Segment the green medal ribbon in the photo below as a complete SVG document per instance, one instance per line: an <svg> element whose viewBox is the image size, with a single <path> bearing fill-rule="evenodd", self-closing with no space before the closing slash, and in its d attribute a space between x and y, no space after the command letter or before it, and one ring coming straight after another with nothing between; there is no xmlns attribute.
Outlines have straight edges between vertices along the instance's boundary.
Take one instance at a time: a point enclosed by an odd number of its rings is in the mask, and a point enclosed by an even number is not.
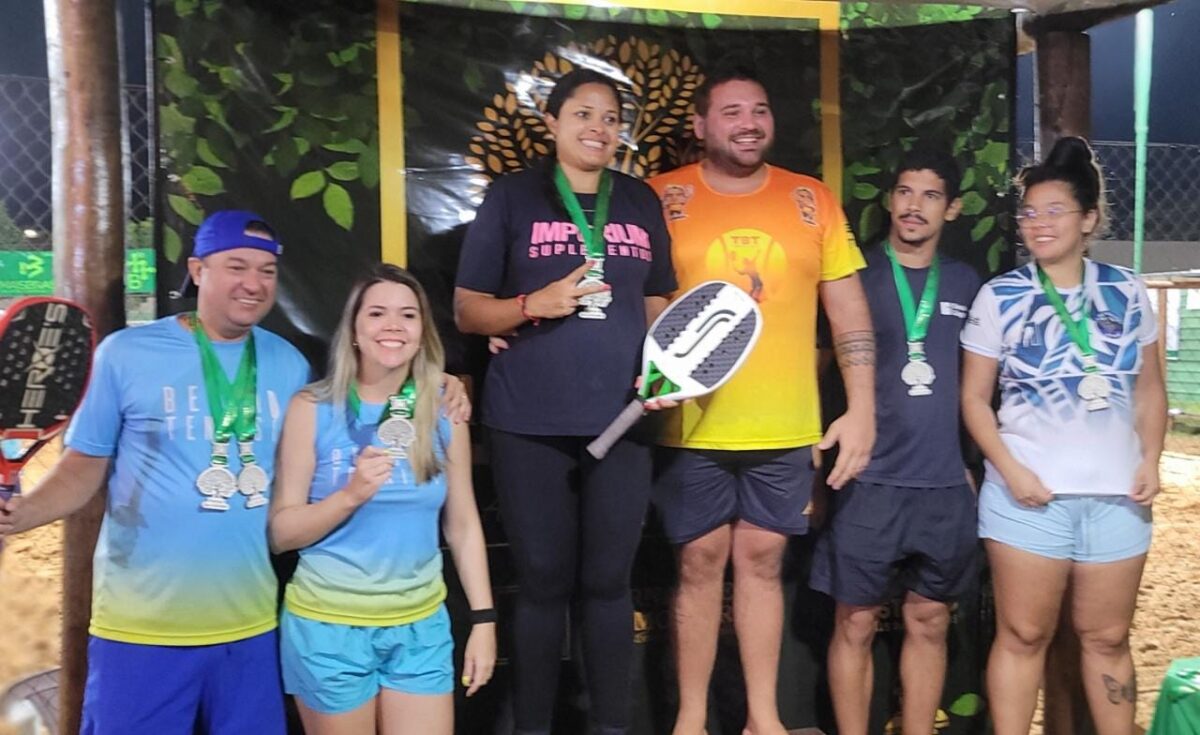
<svg viewBox="0 0 1200 735"><path fill-rule="evenodd" d="M415 413L416 393L415 382L410 376L403 384L397 393L390 396L377 422L381 423L388 418L395 418L412 419ZM356 383L352 382L348 395L348 401L352 414L357 418L362 402L358 394Z"/></svg>
<svg viewBox="0 0 1200 735"><path fill-rule="evenodd" d="M253 331L248 334L234 382L230 383L211 343L197 316L194 312L187 319L200 352L202 371L213 425L213 440L214 450L211 461L214 466L228 464L227 456L216 448L225 446L232 436L236 436L242 451L240 456L244 464L252 463L256 460L251 449L256 433L257 406L256 401L256 352Z"/></svg>
<svg viewBox="0 0 1200 735"><path fill-rule="evenodd" d="M1070 338L1081 353L1084 371L1090 373L1099 371L1095 361L1095 354L1090 344L1090 336L1088 326L1089 303L1086 294L1085 285L1086 263L1081 278L1082 300L1077 317L1071 314L1057 289L1041 267L1037 266L1038 279L1047 299L1055 311Z"/></svg>
<svg viewBox="0 0 1200 735"><path fill-rule="evenodd" d="M882 247L891 264L893 277L899 297L905 323L906 339L909 345L909 361L926 361L923 345L926 338L936 302L940 278L940 263L936 253L931 263L919 303L915 304L911 288L902 266L899 262L890 244L886 241ZM913 345L919 345L920 349L914 349Z"/></svg>
<svg viewBox="0 0 1200 735"><path fill-rule="evenodd" d="M580 235L584 242L588 259L602 262L607 254L603 233L608 220L612 188L612 176L607 168L602 170L597 194L596 205L593 221L589 223L577 198L561 166L556 164L555 171L555 185L561 199ZM602 276L602 268L592 270L599 270Z"/></svg>

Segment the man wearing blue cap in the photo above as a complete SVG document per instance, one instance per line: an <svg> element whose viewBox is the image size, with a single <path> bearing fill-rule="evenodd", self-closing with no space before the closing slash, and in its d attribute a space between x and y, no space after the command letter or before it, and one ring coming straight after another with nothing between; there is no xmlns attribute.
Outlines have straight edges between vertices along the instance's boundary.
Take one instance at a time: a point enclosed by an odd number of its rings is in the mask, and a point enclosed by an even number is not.
<svg viewBox="0 0 1200 735"><path fill-rule="evenodd" d="M107 505L94 559L94 585L82 732L91 735L190 735L194 732L276 734L286 731L276 643L276 582L266 546L267 497L284 407L309 378L309 366L299 352L282 338L256 326L274 303L281 246L269 226L253 212L227 210L214 213L199 228L187 271L198 292L197 310L112 334L98 347L89 390L66 435L64 456L31 493L0 505L0 536L33 528L75 512L107 481Z"/></svg>

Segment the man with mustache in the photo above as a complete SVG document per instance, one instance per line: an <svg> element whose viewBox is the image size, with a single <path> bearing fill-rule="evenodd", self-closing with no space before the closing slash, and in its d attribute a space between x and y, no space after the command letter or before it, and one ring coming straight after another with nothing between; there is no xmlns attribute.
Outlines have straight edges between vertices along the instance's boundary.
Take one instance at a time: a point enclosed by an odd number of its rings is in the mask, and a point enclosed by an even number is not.
<svg viewBox="0 0 1200 735"><path fill-rule="evenodd" d="M953 158L942 152L915 150L904 157L889 196L891 224L886 241L867 254L863 280L876 333L878 361L875 377L876 422L880 430L867 468L833 495L831 521L818 540L809 584L836 599L835 627L828 654L829 679L839 734L867 735L873 675L871 646L883 605L902 589L905 639L901 655L902 733L932 733L945 675L950 605L969 586L977 558L975 495L968 482L961 452L959 412L959 334L981 282L972 267L937 253L944 226L960 214L960 172Z"/></svg>
<svg viewBox="0 0 1200 735"><path fill-rule="evenodd" d="M746 735L786 735L777 708L776 689L783 620L781 561L789 536L807 533L806 509L814 477L813 446L841 449L828 481L837 488L847 483L867 464L874 439L874 339L866 300L857 272L864 264L836 198L820 181L765 163L774 138L774 120L766 89L749 70L731 69L712 73L696 92L694 128L706 151L704 160L657 177L648 182L659 192L672 238L672 256L681 291L712 278L740 284L761 304L764 325L758 345L732 380L710 396L686 403L666 416L654 498L669 540L678 546L679 584L673 611L680 702L674 735L699 735L705 731L708 693L720 628L726 566L733 565L733 621L744 671L747 699ZM816 380L815 329L818 296L831 318L831 327L850 407L822 436Z"/></svg>

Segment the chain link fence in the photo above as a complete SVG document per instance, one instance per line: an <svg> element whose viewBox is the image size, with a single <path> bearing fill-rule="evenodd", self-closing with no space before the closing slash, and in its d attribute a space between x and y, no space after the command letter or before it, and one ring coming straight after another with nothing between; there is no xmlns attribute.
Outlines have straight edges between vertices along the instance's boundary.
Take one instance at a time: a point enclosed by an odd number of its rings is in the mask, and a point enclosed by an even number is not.
<svg viewBox="0 0 1200 735"><path fill-rule="evenodd" d="M52 160L49 82L45 79L0 75L0 209L0 250L23 249L49 249L52 226ZM127 122L126 159L126 182L129 206L128 217L131 223L145 222L152 216L151 185L153 176L151 143L149 139L149 99L146 87L130 85L122 89ZM22 234L24 242L10 243L13 225Z"/></svg>
<svg viewBox="0 0 1200 735"><path fill-rule="evenodd" d="M53 292L51 256L53 221L50 87L48 79L0 75L0 310L13 297ZM130 321L143 321L154 316L154 263L152 182L155 174L153 164L154 145L150 139L150 100L146 86L128 85L122 91L126 127L123 147L127 198L126 263L127 311Z"/></svg>
<svg viewBox="0 0 1200 735"><path fill-rule="evenodd" d="M1149 144L1147 148L1145 226L1144 237L1147 242L1200 242L1200 145L1170 144ZM1133 240L1136 151L1133 142L1107 141L1093 141L1093 147L1105 174L1110 220L1105 239L1120 241ZM1032 161L1032 141L1021 141L1018 146L1022 162Z"/></svg>
<svg viewBox="0 0 1200 735"><path fill-rule="evenodd" d="M14 227L19 231L30 230L44 233L50 231L52 206L50 181L51 167L50 119L48 81L18 77L0 77L0 207L0 248L13 249L19 244L10 242L14 234L3 230ZM11 225L5 229L5 217Z"/></svg>
<svg viewBox="0 0 1200 735"><path fill-rule="evenodd" d="M47 79L0 75L0 250L50 250L52 224L51 172L52 168L49 87ZM1148 146L1145 239L1149 241L1200 242L1200 145L1152 144ZM126 179L129 195L127 246L131 248L152 247L150 220L152 216L153 145L149 138L150 104L146 86L128 85L123 91L127 123ZM1133 236L1133 210L1135 171L1135 148L1131 142L1094 141L1094 146L1106 173L1111 218L1107 240L1131 240ZM1020 160L1032 160L1032 141L1019 142Z"/></svg>

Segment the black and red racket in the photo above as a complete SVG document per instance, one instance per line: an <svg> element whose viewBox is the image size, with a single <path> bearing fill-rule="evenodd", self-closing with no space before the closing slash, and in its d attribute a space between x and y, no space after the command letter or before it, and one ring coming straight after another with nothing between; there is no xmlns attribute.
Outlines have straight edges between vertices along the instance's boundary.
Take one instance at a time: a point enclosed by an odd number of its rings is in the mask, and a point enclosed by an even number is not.
<svg viewBox="0 0 1200 735"><path fill-rule="evenodd" d="M82 399L88 384L95 338L90 318L83 308L69 301L51 297L34 297L17 300L0 316L0 501L19 493L21 469L42 446L62 430Z"/></svg>

